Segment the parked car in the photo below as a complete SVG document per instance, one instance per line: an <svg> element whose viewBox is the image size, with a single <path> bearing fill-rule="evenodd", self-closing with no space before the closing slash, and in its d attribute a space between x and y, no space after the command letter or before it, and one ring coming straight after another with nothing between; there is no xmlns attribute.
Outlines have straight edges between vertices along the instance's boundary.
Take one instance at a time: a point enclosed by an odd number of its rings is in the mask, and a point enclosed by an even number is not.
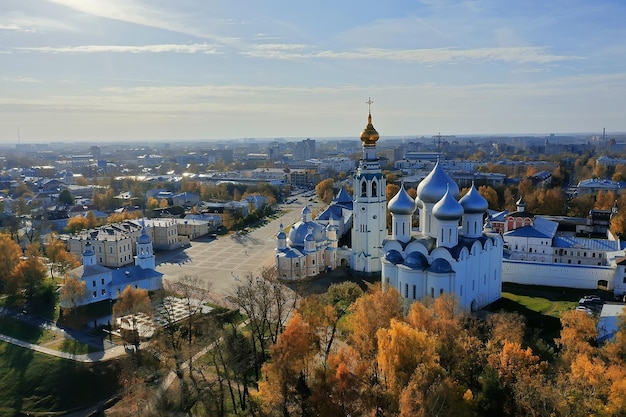
<svg viewBox="0 0 626 417"><path fill-rule="evenodd" d="M576 311L581 311L587 313L588 315L592 315L594 312L593 310L587 307L580 305L575 308Z"/></svg>
<svg viewBox="0 0 626 417"><path fill-rule="evenodd" d="M589 295L585 296L579 300L579 305L603 305L604 301L598 296L592 295Z"/></svg>

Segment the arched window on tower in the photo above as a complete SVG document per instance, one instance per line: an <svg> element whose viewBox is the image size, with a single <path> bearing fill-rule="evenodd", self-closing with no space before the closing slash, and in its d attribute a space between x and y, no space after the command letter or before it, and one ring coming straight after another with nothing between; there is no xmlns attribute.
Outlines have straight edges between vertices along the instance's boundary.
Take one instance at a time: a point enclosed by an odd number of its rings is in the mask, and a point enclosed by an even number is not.
<svg viewBox="0 0 626 417"><path fill-rule="evenodd" d="M367 196L367 186L365 181L362 181L361 186L361 196L363 197Z"/></svg>
<svg viewBox="0 0 626 417"><path fill-rule="evenodd" d="M377 184L375 180L373 183L372 181L372 197L376 197L377 195Z"/></svg>

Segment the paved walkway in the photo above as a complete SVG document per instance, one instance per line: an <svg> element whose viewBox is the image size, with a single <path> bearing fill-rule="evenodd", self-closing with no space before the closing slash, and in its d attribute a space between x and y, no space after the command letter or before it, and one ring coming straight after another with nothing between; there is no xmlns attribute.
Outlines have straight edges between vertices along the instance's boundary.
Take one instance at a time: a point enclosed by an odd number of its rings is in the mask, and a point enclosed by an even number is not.
<svg viewBox="0 0 626 417"><path fill-rule="evenodd" d="M116 346L110 349L103 351L77 355L59 351L42 346L30 343L8 336L0 334L0 340L6 342L25 348L45 354L79 362L89 363L90 362L103 361L113 359L123 355L127 353L123 346Z"/></svg>

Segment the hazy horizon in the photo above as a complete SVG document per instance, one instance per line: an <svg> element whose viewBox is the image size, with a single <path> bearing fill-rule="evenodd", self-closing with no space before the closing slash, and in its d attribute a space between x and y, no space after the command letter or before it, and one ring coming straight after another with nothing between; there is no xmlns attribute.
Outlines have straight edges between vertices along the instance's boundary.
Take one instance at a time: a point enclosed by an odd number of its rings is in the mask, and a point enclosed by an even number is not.
<svg viewBox="0 0 626 417"><path fill-rule="evenodd" d="M18 142L0 141L0 146L9 147L24 145L61 145L65 144L78 145L119 145L125 143L131 145L150 145L146 142L157 144L177 143L196 143L211 142L217 144L224 144L229 141L239 144L251 143L288 142L299 141L307 139L311 139L321 142L325 142L349 140L359 141L359 135L349 136L307 137L308 136L290 137L255 137L233 138L195 138L184 139L174 138L152 139L111 139L104 143L99 141L82 139L73 141L66 140L36 141L22 141ZM521 133L498 133L490 134L484 133L452 135L440 135L445 140L455 139L466 140L479 139L486 140L492 138L513 140L526 138L541 139L549 139L553 137L558 144L561 139L575 138L580 140L594 136L602 136L602 131L598 132L552 132L545 134ZM425 140L429 142L436 138L436 135L417 135L381 136L378 144L384 147L385 141L400 141ZM626 132L606 132L606 140L616 137L621 140L626 139Z"/></svg>

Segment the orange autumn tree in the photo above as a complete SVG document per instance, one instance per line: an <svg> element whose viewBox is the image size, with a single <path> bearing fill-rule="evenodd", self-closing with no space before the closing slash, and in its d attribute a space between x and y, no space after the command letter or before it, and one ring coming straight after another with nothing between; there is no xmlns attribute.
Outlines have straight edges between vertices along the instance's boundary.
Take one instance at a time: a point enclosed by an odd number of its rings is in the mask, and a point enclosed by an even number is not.
<svg viewBox="0 0 626 417"><path fill-rule="evenodd" d="M399 417L406 417L455 416L462 417L470 417L475 415L472 392L460 386L451 378L446 376L441 367L429 367L421 363L415 370L407 386L402 392L399 399Z"/></svg>
<svg viewBox="0 0 626 417"><path fill-rule="evenodd" d="M16 279L19 281L19 287L23 289L27 298L31 298L40 296L45 288L46 282L47 270L41 259L41 248L39 243L31 243L26 250L23 258L17 266L15 272Z"/></svg>
<svg viewBox="0 0 626 417"><path fill-rule="evenodd" d="M6 233L0 233L0 292L12 294L15 294L17 291L15 279L15 270L20 261L22 254L20 246Z"/></svg>
<svg viewBox="0 0 626 417"><path fill-rule="evenodd" d="M139 347L138 328L139 314L143 314L152 317L152 310L151 301L146 289L136 289L128 285L118 297L113 307L113 323L117 322L117 319L126 316L126 321L129 326L120 326L122 331L123 339L127 342L133 343L138 350Z"/></svg>
<svg viewBox="0 0 626 417"><path fill-rule="evenodd" d="M320 415L364 415L376 405L372 394L370 364L366 361L361 360L358 352L349 346L343 344L337 352L329 356L326 372L318 372L317 376L324 379L316 384L312 398Z"/></svg>
<svg viewBox="0 0 626 417"><path fill-rule="evenodd" d="M335 343L340 320L348 314L350 306L363 294L362 290L356 283L348 282L341 282L343 283L332 284L325 293L318 295L313 295L306 298L301 302L299 309L303 317L311 326L316 333L319 340L320 353L323 358L322 366L326 366L326 363Z"/></svg>
<svg viewBox="0 0 626 417"><path fill-rule="evenodd" d="M317 197L321 200L326 204L329 204L333 200L334 196L334 179L329 178L319 182L316 186L315 189Z"/></svg>
<svg viewBox="0 0 626 417"><path fill-rule="evenodd" d="M571 310L566 312L562 313L561 318L562 329L559 338L555 340L556 345L561 349L560 358L567 363L572 362L579 354L590 355L594 352L594 345L597 335L596 320L585 313L580 311Z"/></svg>
<svg viewBox="0 0 626 417"><path fill-rule="evenodd" d="M378 347L377 358L378 365L381 371L381 378L394 396L399 396L400 392L407 386L415 370L419 365L423 365L427 368L438 366L439 357L436 353L435 339L429 337L427 332L415 328L397 319L391 319L390 328L380 328L377 332Z"/></svg>
<svg viewBox="0 0 626 417"><path fill-rule="evenodd" d="M370 286L369 290L354 303L351 308L351 313L348 319L348 325L351 331L348 338L348 342L357 350L362 358L366 360L375 359L378 347L377 334L378 329L388 327L392 319L402 317L402 302L400 294L394 288L390 288L383 291L380 284Z"/></svg>
<svg viewBox="0 0 626 417"><path fill-rule="evenodd" d="M79 280L73 277L68 277L60 290L59 296L62 308L69 313L70 312L76 314L78 306L82 304L87 295L86 285L85 281Z"/></svg>
<svg viewBox="0 0 626 417"><path fill-rule="evenodd" d="M269 412L273 410L282 410L282 415L289 416L296 410L301 413L307 406L307 401L311 393L307 383L307 380L313 365L312 361L316 348L317 338L312 331L308 323L304 322L301 316L297 311L288 323L283 333L279 335L277 341L270 349L271 361L265 363L262 368L263 377L259 384L259 395L263 400L263 406Z"/></svg>

